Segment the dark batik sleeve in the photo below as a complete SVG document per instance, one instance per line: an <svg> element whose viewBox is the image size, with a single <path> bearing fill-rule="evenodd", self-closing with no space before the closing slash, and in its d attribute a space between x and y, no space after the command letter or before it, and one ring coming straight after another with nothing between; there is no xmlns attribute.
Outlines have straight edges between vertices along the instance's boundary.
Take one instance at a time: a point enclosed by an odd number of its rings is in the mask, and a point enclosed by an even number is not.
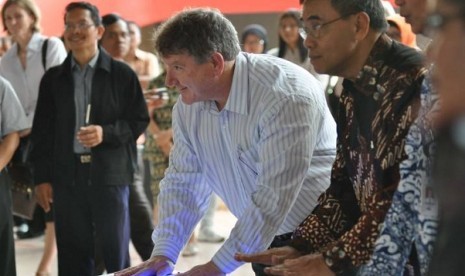
<svg viewBox="0 0 465 276"><path fill-rule="evenodd" d="M319 198L319 203L312 213L299 226L294 232L291 246L306 254L317 252L336 241L343 233L348 231L356 222L360 214L356 197L353 191L352 185L346 172L345 163L341 148L339 145L335 162L333 165L331 179L331 185Z"/></svg>
<svg viewBox="0 0 465 276"><path fill-rule="evenodd" d="M339 153L333 167L331 187L319 198L319 204L312 213L295 231L291 246L306 254L320 252L323 256L327 265L336 273L349 270L365 263L370 259L374 245L379 234L380 227L391 204L393 194L399 181L398 163L406 157L403 153L393 165L383 170L377 169L382 188L366 199L366 209L361 211L352 185L347 176L342 156Z"/></svg>
<svg viewBox="0 0 465 276"><path fill-rule="evenodd" d="M398 183L398 165L395 165L382 173L389 175L388 180L390 184L385 183L384 188L376 193L368 199L367 208L358 219L355 224L337 240L320 249L327 265L336 273L349 270L352 268L357 267L369 261L373 250L374 245L379 235L379 230L384 220L385 216L391 205L393 195Z"/></svg>
<svg viewBox="0 0 465 276"><path fill-rule="evenodd" d="M379 234L379 228L391 204L393 193L398 182L396 175L398 171L397 166L392 167L383 173L389 176L391 184L386 185L384 189L374 194L369 203L365 212L361 212L351 183L347 175L342 154L338 154L333 167L331 187L319 197L319 204L312 213L300 225L294 232L291 246L305 254L321 252L328 266L335 272L345 271L358 266L368 261L371 255L373 246Z"/></svg>

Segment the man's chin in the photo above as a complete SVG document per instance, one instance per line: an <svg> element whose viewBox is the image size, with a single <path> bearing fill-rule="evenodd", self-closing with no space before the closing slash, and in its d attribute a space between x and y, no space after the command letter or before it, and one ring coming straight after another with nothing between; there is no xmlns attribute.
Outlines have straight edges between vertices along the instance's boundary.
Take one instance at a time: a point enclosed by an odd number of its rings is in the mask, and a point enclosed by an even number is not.
<svg viewBox="0 0 465 276"><path fill-rule="evenodd" d="M310 61L312 65L314 70L319 74L326 74L324 67L319 61L320 58L319 57L315 57L311 59L310 60Z"/></svg>
<svg viewBox="0 0 465 276"><path fill-rule="evenodd" d="M314 69L316 73L321 74L327 74L327 70L325 68L317 66L314 66Z"/></svg>

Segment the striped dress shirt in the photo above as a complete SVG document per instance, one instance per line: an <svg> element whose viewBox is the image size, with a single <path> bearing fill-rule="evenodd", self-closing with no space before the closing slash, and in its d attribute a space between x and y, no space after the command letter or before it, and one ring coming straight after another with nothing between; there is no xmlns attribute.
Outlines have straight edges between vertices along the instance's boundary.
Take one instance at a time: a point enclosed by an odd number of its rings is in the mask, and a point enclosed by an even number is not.
<svg viewBox="0 0 465 276"><path fill-rule="evenodd" d="M178 101L173 110L173 125L174 147L170 155L170 163L160 187L159 204L160 212L159 223L153 234L154 246L153 256L164 255L176 262L179 253L207 208L211 194L216 193L238 219L228 238L213 258L213 262L225 273L230 273L242 264L232 258L236 252L252 253L266 249L275 236L293 231L314 209L319 195L329 186L331 167L335 157L336 139L336 125L327 106L322 85L305 70L285 60L270 56L240 53L236 59L230 94L225 107L219 112L214 101L200 102L188 105Z"/></svg>

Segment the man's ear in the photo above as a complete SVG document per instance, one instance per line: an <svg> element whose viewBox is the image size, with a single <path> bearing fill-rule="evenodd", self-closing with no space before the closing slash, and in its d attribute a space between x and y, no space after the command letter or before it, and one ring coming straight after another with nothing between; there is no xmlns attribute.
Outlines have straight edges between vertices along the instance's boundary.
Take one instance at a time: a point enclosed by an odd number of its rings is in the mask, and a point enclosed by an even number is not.
<svg viewBox="0 0 465 276"><path fill-rule="evenodd" d="M96 27L97 29L97 35L99 41L102 37L105 31L105 28L101 25Z"/></svg>
<svg viewBox="0 0 465 276"><path fill-rule="evenodd" d="M364 40L367 35L370 29L370 18L368 14L364 12L359 12L361 13L356 14L355 22L356 26L356 39L359 41Z"/></svg>
<svg viewBox="0 0 465 276"><path fill-rule="evenodd" d="M212 54L211 59L215 76L219 76L223 73L224 69L225 63L224 59L221 53L217 52L216 52Z"/></svg>

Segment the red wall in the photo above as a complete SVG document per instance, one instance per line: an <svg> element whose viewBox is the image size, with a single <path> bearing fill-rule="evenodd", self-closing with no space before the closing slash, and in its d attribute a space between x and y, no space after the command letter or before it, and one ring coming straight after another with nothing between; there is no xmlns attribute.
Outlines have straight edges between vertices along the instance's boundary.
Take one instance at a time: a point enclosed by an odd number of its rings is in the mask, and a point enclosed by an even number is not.
<svg viewBox="0 0 465 276"><path fill-rule="evenodd" d="M134 21L143 26L148 25L165 20L174 13L188 7L204 7L208 6L217 8L226 14L245 13L279 12L291 8L299 8L299 0L94 0L90 2L98 7L102 15L112 12L116 12L126 19ZM57 0L36 0L41 10L42 14L41 26L44 34L60 36L63 30L63 18L65 6L72 1Z"/></svg>

